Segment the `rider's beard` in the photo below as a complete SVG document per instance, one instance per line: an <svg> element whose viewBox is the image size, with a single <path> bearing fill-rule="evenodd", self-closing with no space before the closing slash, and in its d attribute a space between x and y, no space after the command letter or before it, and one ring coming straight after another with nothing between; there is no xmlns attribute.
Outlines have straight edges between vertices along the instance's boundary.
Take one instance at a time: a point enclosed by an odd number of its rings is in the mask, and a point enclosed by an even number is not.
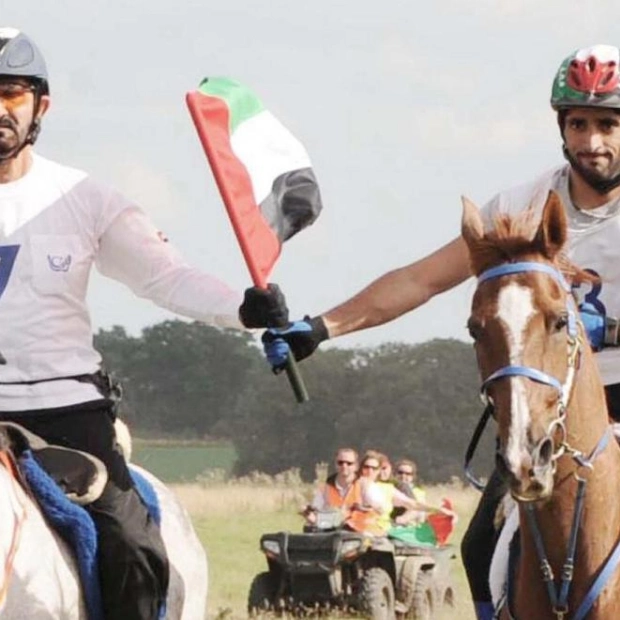
<svg viewBox="0 0 620 620"><path fill-rule="evenodd" d="M8 154L15 150L19 144L19 132L14 121L8 117L2 117L0 120L0 156Z"/></svg>
<svg viewBox="0 0 620 620"><path fill-rule="evenodd" d="M583 165L580 160L563 145L564 156L569 162L571 166L584 180L589 185L601 193L604 193L620 184L620 160L612 161L610 165L602 170L596 167Z"/></svg>

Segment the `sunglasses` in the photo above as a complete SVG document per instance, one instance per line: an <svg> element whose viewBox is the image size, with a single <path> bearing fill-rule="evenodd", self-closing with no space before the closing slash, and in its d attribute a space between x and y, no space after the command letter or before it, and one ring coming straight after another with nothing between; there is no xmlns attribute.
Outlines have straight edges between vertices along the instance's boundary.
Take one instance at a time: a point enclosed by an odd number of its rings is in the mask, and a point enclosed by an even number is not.
<svg viewBox="0 0 620 620"><path fill-rule="evenodd" d="M378 470L379 468L379 466L378 465L374 465L364 464L362 467L362 469L367 469Z"/></svg>
<svg viewBox="0 0 620 620"><path fill-rule="evenodd" d="M355 464L355 462L354 461L338 460L336 462L338 466L346 465L351 466Z"/></svg>
<svg viewBox="0 0 620 620"><path fill-rule="evenodd" d="M413 471L399 470L398 469L397 474L402 475L413 475Z"/></svg>
<svg viewBox="0 0 620 620"><path fill-rule="evenodd" d="M27 94L35 90L35 85L17 82L0 82L0 100L6 105L14 107L22 103L25 99Z"/></svg>

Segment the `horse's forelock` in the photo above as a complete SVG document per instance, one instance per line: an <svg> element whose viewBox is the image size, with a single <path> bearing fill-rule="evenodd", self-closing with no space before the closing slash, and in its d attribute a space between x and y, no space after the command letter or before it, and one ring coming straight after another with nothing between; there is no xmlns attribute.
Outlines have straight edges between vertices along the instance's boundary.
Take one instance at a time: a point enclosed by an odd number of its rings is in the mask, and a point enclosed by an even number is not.
<svg viewBox="0 0 620 620"><path fill-rule="evenodd" d="M493 223L493 228L485 233L484 237L477 242L475 247L470 247L470 256L474 273L479 274L489 268L501 263L518 260L526 255L530 256L534 253L538 253L539 249L535 245L534 241L537 230L537 223L534 212L529 209L514 216L500 214L495 217Z"/></svg>
<svg viewBox="0 0 620 620"><path fill-rule="evenodd" d="M477 241L475 247L470 247L470 255L473 271L477 275L496 265L507 262L514 262L525 259L531 260L537 255L546 258L546 248L539 246L537 236L538 226L540 222L538 214L532 208L512 216L505 214L500 214L495 217L493 223L493 228L485 234L483 238ZM590 273L585 271L569 260L564 252L560 252L552 259L555 265L569 282L577 284L587 282L591 283L598 282L598 278Z"/></svg>

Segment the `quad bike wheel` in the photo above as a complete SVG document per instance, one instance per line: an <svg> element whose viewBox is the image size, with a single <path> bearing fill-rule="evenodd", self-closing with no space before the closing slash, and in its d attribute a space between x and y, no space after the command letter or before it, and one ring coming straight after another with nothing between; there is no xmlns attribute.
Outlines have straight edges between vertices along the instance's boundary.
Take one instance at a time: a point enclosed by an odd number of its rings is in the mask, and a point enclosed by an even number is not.
<svg viewBox="0 0 620 620"><path fill-rule="evenodd" d="M408 617L412 620L432 620L435 606L434 602L433 581L431 572L421 570L418 574L415 584L412 603Z"/></svg>
<svg viewBox="0 0 620 620"><path fill-rule="evenodd" d="M386 571L378 567L373 567L365 571L360 585L359 602L360 610L364 616L373 620L393 620L395 612L395 595L392 580Z"/></svg>
<svg viewBox="0 0 620 620"><path fill-rule="evenodd" d="M276 591L277 587L272 575L268 572L262 572L255 576L251 584L248 596L248 613L250 617L255 617L274 610Z"/></svg>

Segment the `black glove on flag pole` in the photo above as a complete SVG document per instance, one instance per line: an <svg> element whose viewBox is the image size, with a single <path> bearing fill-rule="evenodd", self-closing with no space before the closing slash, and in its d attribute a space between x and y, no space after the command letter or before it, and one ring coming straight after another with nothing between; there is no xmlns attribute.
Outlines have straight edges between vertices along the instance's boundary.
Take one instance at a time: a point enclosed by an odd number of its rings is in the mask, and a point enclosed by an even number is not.
<svg viewBox="0 0 620 620"><path fill-rule="evenodd" d="M255 286L266 288L270 273L280 254L282 243L315 221L322 207L319 189L307 154L303 146L263 105L256 95L236 81L226 78L205 78L196 91L187 94L186 101ZM293 355L289 355L286 371L298 401L303 403L308 397Z"/></svg>

